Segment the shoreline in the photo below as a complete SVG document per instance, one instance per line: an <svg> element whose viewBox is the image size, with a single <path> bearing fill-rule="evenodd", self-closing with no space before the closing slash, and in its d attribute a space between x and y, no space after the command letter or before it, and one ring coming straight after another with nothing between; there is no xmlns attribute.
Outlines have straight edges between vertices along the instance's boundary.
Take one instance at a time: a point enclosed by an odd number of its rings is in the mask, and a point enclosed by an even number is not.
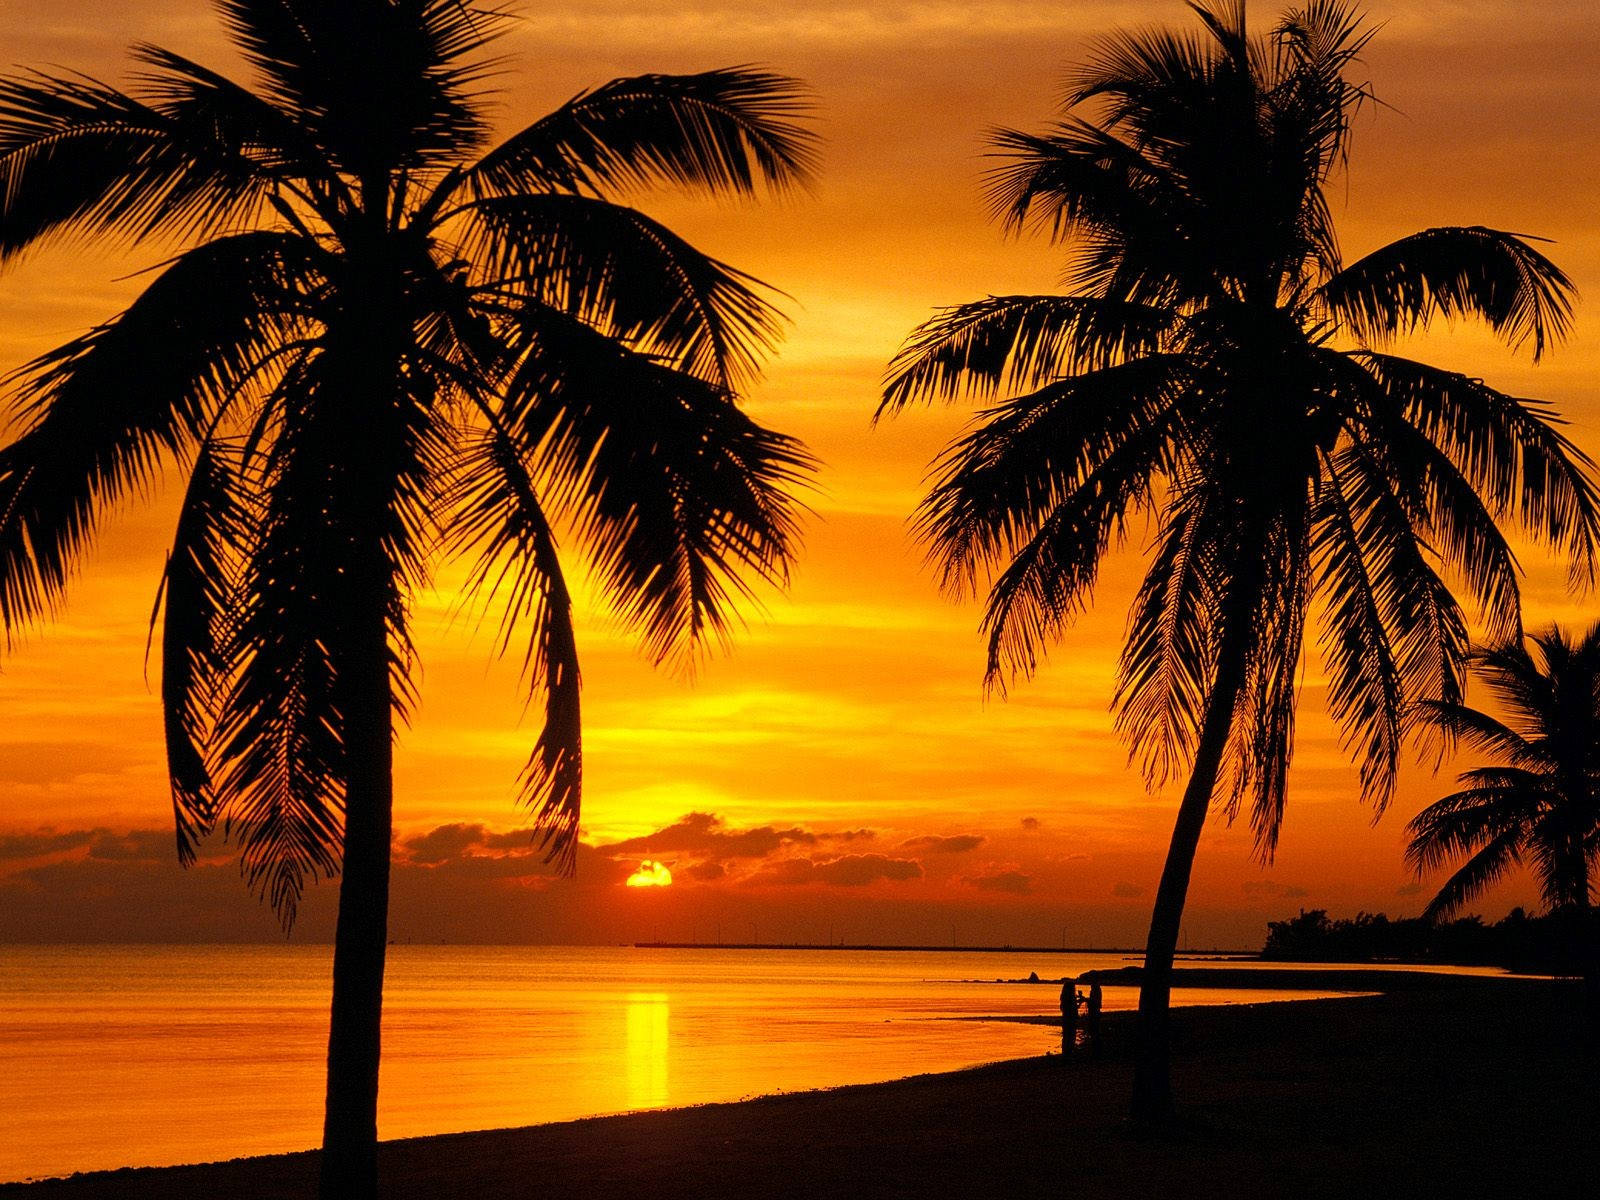
<svg viewBox="0 0 1600 1200"><path fill-rule="evenodd" d="M1005 954L1088 954L1144 956L1144 947L1028 946L996 945L930 945L854 943L804 943L669 941L637 941L624 944L633 949L668 949L766 951L835 951L896 953L905 952L928 953ZM1259 961L1258 951L1217 949L1209 950L1190 949L1179 951L1176 957L1181 960L1221 959Z"/></svg>
<svg viewBox="0 0 1600 1200"><path fill-rule="evenodd" d="M503 1130L385 1141L380 1152L388 1200L469 1195L476 1200L510 1200L533 1191L621 1200L646 1188L653 1197L966 1196L1144 1192L1205 1197L1341 1196L1361 1187L1379 1194L1528 1194L1597 1194L1600 1176L1589 1147L1600 1118L1592 1045L1586 1053L1568 988L1525 980L1511 986L1404 989L1382 995L1286 1003L1175 1009L1175 1078L1186 1121L1175 1137L1152 1144L1133 1138L1123 1115L1131 1076L1131 1013L1107 1014L1102 1059L1064 1063L1056 1056L1016 1059L951 1073ZM6 1200L297 1200L314 1195L315 1153L310 1151L196 1166L127 1169L0 1186Z"/></svg>

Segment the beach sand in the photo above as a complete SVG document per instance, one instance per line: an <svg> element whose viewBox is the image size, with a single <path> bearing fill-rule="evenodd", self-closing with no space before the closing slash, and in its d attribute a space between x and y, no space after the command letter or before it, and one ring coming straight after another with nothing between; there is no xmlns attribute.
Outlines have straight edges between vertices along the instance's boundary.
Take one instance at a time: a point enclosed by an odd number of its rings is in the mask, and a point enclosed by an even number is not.
<svg viewBox="0 0 1600 1200"><path fill-rule="evenodd" d="M1582 1036L1572 995L1547 984L1507 984L1406 990L1373 997L1178 1011L1176 1076L1184 1122L1172 1136L1140 1140L1126 1124L1129 1021L1108 1018L1105 1055L1098 1061L1024 1060L888 1083L526 1128L396 1141L382 1147L383 1192L387 1199L581 1197L585 1200L911 1197L1167 1197L1202 1198L1600 1197L1600 1096L1593 1052ZM315 1157L303 1153L196 1167L120 1171L0 1188L5 1200L304 1200L314 1194ZM204 1113L181 1113L174 1120L205 1120Z"/></svg>

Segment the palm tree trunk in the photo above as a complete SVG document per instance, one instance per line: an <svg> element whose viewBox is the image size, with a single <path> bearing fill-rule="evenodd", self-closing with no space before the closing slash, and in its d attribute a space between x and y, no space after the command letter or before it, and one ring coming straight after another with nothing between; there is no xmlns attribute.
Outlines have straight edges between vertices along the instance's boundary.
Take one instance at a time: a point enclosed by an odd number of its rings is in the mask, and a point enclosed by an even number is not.
<svg viewBox="0 0 1600 1200"><path fill-rule="evenodd" d="M387 173L377 169L362 178L364 244L352 260L350 295L355 298L345 321L330 327L327 343L335 363L349 371L337 390L349 399L331 411L336 525L341 522L348 556L338 685L343 708L346 791L342 873L336 934L319 1193L321 1200L377 1200L377 1126L383 990L386 961L393 806L393 741L389 641L389 603L395 570L381 541L388 524L397 466L403 460L404 427L396 407L401 357L409 335L409 322L397 299L404 294L400 272L386 250L390 193Z"/></svg>
<svg viewBox="0 0 1600 1200"><path fill-rule="evenodd" d="M1600 1039L1600 919L1590 901L1590 874L1584 838L1580 835L1574 838L1574 892L1572 940L1574 966L1580 973L1585 1022L1591 1040Z"/></svg>
<svg viewBox="0 0 1600 1200"><path fill-rule="evenodd" d="M1585 905L1581 912L1581 965L1586 1019L1591 1042L1600 1045L1600 916L1592 906Z"/></svg>
<svg viewBox="0 0 1600 1200"><path fill-rule="evenodd" d="M1590 875L1585 843L1581 831L1575 831L1567 835L1560 866L1563 900L1553 914L1559 922L1560 954L1565 958L1566 970L1578 974L1585 1019L1591 1033L1600 1032L1600 925L1590 901ZM1588 794L1587 774L1580 768L1571 772L1564 784L1564 791L1568 797L1582 797Z"/></svg>
<svg viewBox="0 0 1600 1200"><path fill-rule="evenodd" d="M346 805L327 1068L326 1103L319 1194L323 1200L373 1200L377 1195L377 1114L383 986L386 958L393 792L391 703L384 591L371 579L340 686L345 699Z"/></svg>
<svg viewBox="0 0 1600 1200"><path fill-rule="evenodd" d="M1153 909L1141 979L1138 1026L1138 1044L1131 1114L1136 1124L1147 1128L1167 1124L1172 1120L1170 997L1173 964L1193 863L1231 731L1235 704L1244 679L1249 638L1247 621L1235 617L1224 632L1214 684L1209 695L1191 776L1183 796Z"/></svg>

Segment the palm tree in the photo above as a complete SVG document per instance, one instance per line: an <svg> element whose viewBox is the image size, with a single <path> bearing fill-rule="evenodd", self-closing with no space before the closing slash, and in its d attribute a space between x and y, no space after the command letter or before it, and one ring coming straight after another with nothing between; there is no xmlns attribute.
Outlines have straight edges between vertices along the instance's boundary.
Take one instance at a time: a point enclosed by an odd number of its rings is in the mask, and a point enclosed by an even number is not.
<svg viewBox="0 0 1600 1200"><path fill-rule="evenodd" d="M1381 809L1392 794L1411 699L1457 700L1468 646L1466 618L1440 573L1454 569L1494 632L1518 628L1518 568L1497 524L1507 519L1572 554L1578 576L1593 571L1600 513L1587 459L1556 431L1548 407L1500 393L1478 380L1381 351L1384 340L1442 317L1471 314L1536 357L1570 325L1570 282L1524 239L1488 228L1429 228L1345 264L1325 191L1347 157L1352 121L1371 93L1344 78L1370 37L1349 5L1317 0L1286 14L1267 37L1248 34L1243 2L1191 4L1203 27L1194 33L1148 30L1103 38L1069 84L1062 119L1043 134L998 130L988 195L1008 231L1039 229L1072 248L1067 295L997 296L947 309L915 331L890 367L879 416L920 400L1008 392L938 459L918 527L950 593L967 596L987 581L988 686L1034 672L1044 649L1090 601L1100 562L1142 514L1151 533L1147 572L1132 605L1115 698L1118 724L1151 787L1189 770L1152 916L1143 974L1134 1116L1149 1123L1170 1117L1169 1014L1171 968L1196 845L1213 802L1231 819L1247 804L1260 858L1272 859L1284 810L1300 657L1309 611L1320 608L1329 707L1360 767L1364 797Z"/></svg>
<svg viewBox="0 0 1600 1200"><path fill-rule="evenodd" d="M217 9L256 78L254 91L163 48L136 47L143 70L129 92L77 75L27 73L0 82L0 257L63 235L166 240L176 251L121 315L28 364L12 377L12 415L22 432L0 452L0 613L8 640L57 607L103 513L173 469L188 477L162 585L161 688L180 859L217 827L237 841L244 875L290 926L306 883L341 872L321 1185L326 1197L375 1194L376 1106L391 834L393 724L412 700L408 606L440 550L472 555L474 594L505 602L505 636L527 634L526 667L545 719L520 783L543 847L566 870L573 866L581 781L579 678L570 601L552 527L565 528L589 549L601 584L657 662L682 663L727 634L733 605L755 578L782 583L795 548L797 510L787 492L810 468L801 445L750 420L735 402L780 326L765 288L614 197L647 184L736 196L803 185L814 164L805 93L793 80L752 68L619 79L576 97L491 148L483 49L505 25L498 9L450 0L217 0Z"/></svg>
<svg viewBox="0 0 1600 1200"><path fill-rule="evenodd" d="M1456 701L1424 703L1419 715L1450 742L1464 741L1497 762L1461 774L1462 789L1427 806L1410 822L1407 860L1420 876L1464 859L1430 902L1422 915L1429 920L1449 916L1526 860L1540 882L1544 905L1568 927L1574 962L1581 964L1591 1002L1600 997L1600 958L1594 940L1592 900L1600 868L1600 625L1598 621L1576 642L1554 625L1526 640L1518 636L1472 654L1472 667L1507 719Z"/></svg>

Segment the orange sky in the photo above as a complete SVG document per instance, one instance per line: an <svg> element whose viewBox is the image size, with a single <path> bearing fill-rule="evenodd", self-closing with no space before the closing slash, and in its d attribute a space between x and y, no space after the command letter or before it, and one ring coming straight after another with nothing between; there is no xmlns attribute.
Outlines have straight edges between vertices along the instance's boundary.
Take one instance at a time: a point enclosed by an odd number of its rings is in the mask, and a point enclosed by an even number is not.
<svg viewBox="0 0 1600 1200"><path fill-rule="evenodd" d="M803 437L826 464L792 592L769 595L731 656L712 661L693 684L653 672L598 607L581 611L588 786L580 879L553 883L523 851L510 785L535 732L522 722L514 663L490 667L492 633L455 618L447 585L417 605L423 700L398 758L396 937L510 941L703 937L1131 944L1141 940L1176 795L1146 795L1112 732L1108 703L1138 543L1108 571L1095 605L1035 681L985 704L976 608L943 601L905 530L926 463L966 418L963 410L917 410L873 432L868 426L884 361L931 307L995 293L1051 290L1064 256L1041 241L1007 242L985 221L978 186L984 130L997 123L1037 129L1086 37L1119 24L1189 19L1176 0L1074 3L612 3L553 5L515 27L498 112L508 131L582 88L621 74L760 61L804 78L816 89L827 160L816 196L757 206L711 205L652 195L637 200L701 245L791 294L792 333L750 400L762 420ZM157 702L144 677L143 638L171 513L159 498L110 522L63 619L8 656L0 680L0 938L261 938L275 929L222 860L183 875L171 859ZM1557 0L1534 7L1501 2L1380 4L1367 69L1388 109L1363 121L1349 181L1334 190L1347 256L1426 225L1478 223L1545 236L1583 293L1600 294L1599 41L1587 0ZM1277 864L1265 871L1250 861L1248 829L1213 825L1200 849L1186 938L1208 944L1257 945L1266 922L1307 907L1416 913L1424 900L1399 861L1404 820L1448 783L1413 771L1392 811L1373 828L1321 709L1320 661L1307 655L1290 809ZM0 42L10 60L121 76L125 44L148 39L231 70L235 65L207 5L173 0L0 4ZM54 245L0 277L0 364L7 368L114 313L135 286L124 277L153 258ZM1475 329L1437 330L1410 351L1562 407L1581 446L1600 455L1600 308L1583 305L1572 341L1538 367L1511 357ZM1594 601L1565 596L1561 569L1528 553L1527 621L1586 620ZM676 878L670 889L622 886L643 857L666 863ZM301 936L326 936L332 888L309 903ZM1484 906L1494 915L1533 894L1521 880Z"/></svg>

